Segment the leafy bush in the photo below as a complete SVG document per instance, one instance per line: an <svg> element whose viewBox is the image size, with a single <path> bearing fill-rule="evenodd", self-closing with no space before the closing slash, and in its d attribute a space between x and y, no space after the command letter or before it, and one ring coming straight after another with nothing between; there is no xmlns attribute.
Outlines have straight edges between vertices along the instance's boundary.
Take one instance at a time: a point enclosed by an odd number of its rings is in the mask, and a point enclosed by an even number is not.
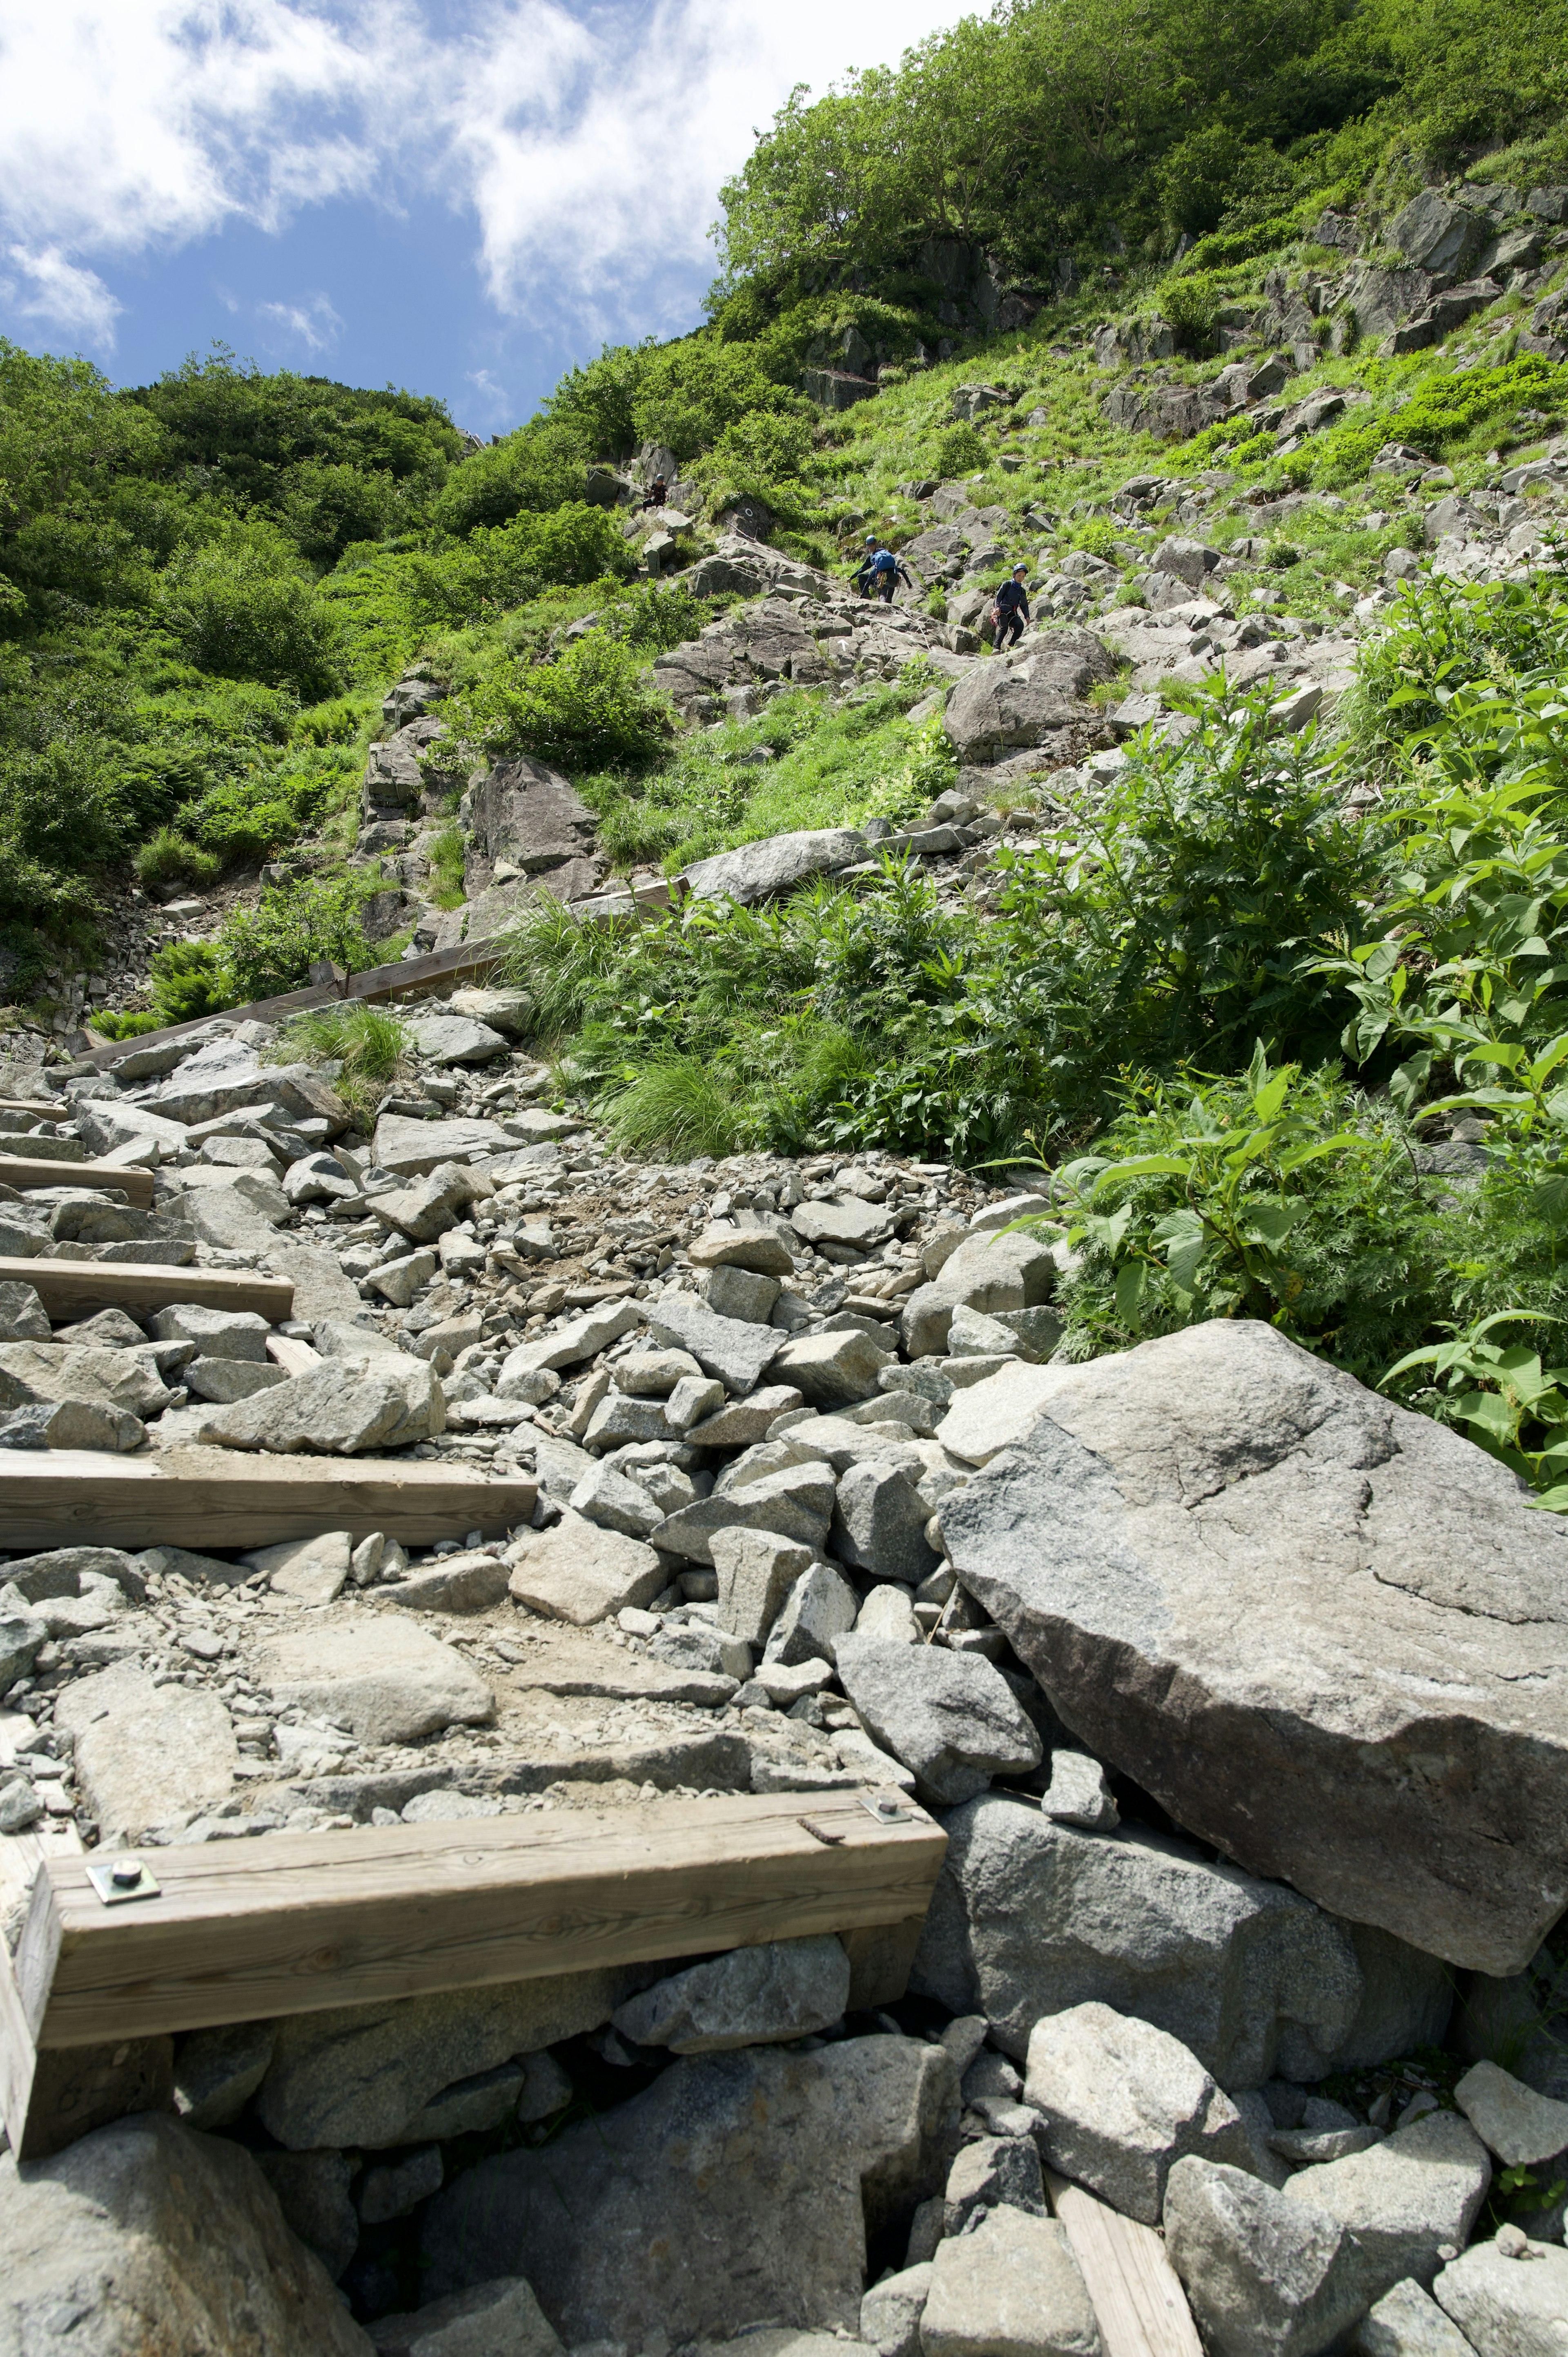
<svg viewBox="0 0 1568 2357"><path fill-rule="evenodd" d="M328 959L352 973L375 962L362 929L361 911L367 890L361 878L351 876L335 879L309 877L265 888L255 909L235 909L224 921L219 936L218 966L229 1004L243 1004L281 995L306 984L311 963Z"/></svg>
<svg viewBox="0 0 1568 2357"><path fill-rule="evenodd" d="M586 460L593 455L572 426L537 422L470 456L452 470L434 507L434 519L440 529L461 536L480 526L501 526L521 511L545 513L582 497Z"/></svg>
<svg viewBox="0 0 1568 2357"><path fill-rule="evenodd" d="M605 631L592 631L566 649L553 662L515 670L495 667L467 692L453 697L446 710L454 736L481 744L494 759L525 752L564 766L635 768L649 761L670 737L673 725L667 702L657 694L632 651Z"/></svg>
<svg viewBox="0 0 1568 2357"><path fill-rule="evenodd" d="M1218 227L1244 160L1244 144L1233 127L1221 120L1200 125L1174 145L1155 175L1162 205L1173 227L1195 236Z"/></svg>
<svg viewBox="0 0 1568 2357"><path fill-rule="evenodd" d="M958 478L983 468L989 463L991 454L984 441L972 424L961 420L946 427L936 440L933 460L936 470L942 478Z"/></svg>
<svg viewBox="0 0 1568 2357"><path fill-rule="evenodd" d="M258 525L248 525L180 555L166 575L165 616L171 630L197 665L222 675L292 688L301 702L314 704L333 694L342 683L340 639L334 619L312 583L291 567L280 550L280 536Z"/></svg>
<svg viewBox="0 0 1568 2357"><path fill-rule="evenodd" d="M195 843L171 825L160 828L137 849L133 864L137 878L145 887L180 881L207 884L214 880L221 869L221 859Z"/></svg>
<svg viewBox="0 0 1568 2357"><path fill-rule="evenodd" d="M410 1048L409 1034L392 1012L361 1000L345 1000L336 1005L300 1012L285 1024L270 1053L270 1061L339 1060L342 1068L333 1085L363 1126L373 1125L376 1109Z"/></svg>
<svg viewBox="0 0 1568 2357"><path fill-rule="evenodd" d="M216 946L205 942L178 942L165 944L153 956L151 970L154 1003L159 1025L169 1026L199 1019L235 1002L226 987L222 961Z"/></svg>

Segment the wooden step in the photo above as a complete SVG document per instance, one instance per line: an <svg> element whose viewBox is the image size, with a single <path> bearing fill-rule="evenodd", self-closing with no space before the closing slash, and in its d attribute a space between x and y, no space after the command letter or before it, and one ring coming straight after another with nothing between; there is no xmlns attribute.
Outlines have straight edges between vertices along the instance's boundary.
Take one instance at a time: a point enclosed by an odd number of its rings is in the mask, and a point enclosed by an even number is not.
<svg viewBox="0 0 1568 2357"><path fill-rule="evenodd" d="M532 1520L537 1491L533 1480L463 1471L432 1461L277 1456L195 1447L126 1458L74 1450L0 1452L0 1525L11 1552L101 1544L135 1550L166 1544L196 1552L239 1551L332 1530L349 1529L356 1541L378 1530L407 1545L426 1545L479 1529L486 1539L498 1538Z"/></svg>
<svg viewBox="0 0 1568 2357"><path fill-rule="evenodd" d="M106 1907L89 1880L87 1857L42 1860L13 1971L0 1944L0 2099L12 2144L26 2159L81 2133L81 2084L131 2069L137 2044L181 2030L735 1948L778 1939L919 1922L947 1848L943 1831L904 1795L886 1794L894 1816L879 1816L873 1796L843 1792L663 1801L647 1806L393 1826L147 1851L158 1895ZM60 2087L71 2085L76 2111L62 2122Z"/></svg>
<svg viewBox="0 0 1568 2357"><path fill-rule="evenodd" d="M152 1170L102 1162L70 1162L0 1154L0 1182L21 1192L59 1186L121 1189L134 1207L150 1210L154 1198L154 1181Z"/></svg>
<svg viewBox="0 0 1568 2357"><path fill-rule="evenodd" d="M292 1317L294 1287L291 1280L240 1272L223 1272L127 1262L110 1263L0 1256L0 1282L22 1282L34 1286L55 1324L73 1321L112 1306L138 1314L177 1304L252 1312L277 1325Z"/></svg>
<svg viewBox="0 0 1568 2357"><path fill-rule="evenodd" d="M0 1111L27 1116L33 1120L61 1124L70 1123L75 1116L75 1107L57 1101L42 1103L0 1098Z"/></svg>
<svg viewBox="0 0 1568 2357"><path fill-rule="evenodd" d="M1044 2174L1053 2210L1065 2228L1098 2318L1105 2357L1204 2357L1203 2347L1181 2284L1159 2233L1116 2212L1095 2196L1047 2169Z"/></svg>

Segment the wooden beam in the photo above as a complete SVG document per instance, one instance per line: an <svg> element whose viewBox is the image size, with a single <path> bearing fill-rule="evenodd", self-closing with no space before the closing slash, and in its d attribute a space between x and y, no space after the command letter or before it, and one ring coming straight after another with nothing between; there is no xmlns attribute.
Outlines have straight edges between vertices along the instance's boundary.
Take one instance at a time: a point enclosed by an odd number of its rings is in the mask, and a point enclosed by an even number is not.
<svg viewBox="0 0 1568 2357"><path fill-rule="evenodd" d="M393 998L441 980L456 981L490 971L509 954L505 944L489 938L412 960L398 961L349 976L345 982L313 985L271 998L222 1010L224 1020L279 1022L295 1014L350 998L375 1000ZM83 1060L100 1070L111 1069L118 1060L150 1045L204 1033L213 1018L209 1017L117 1041L105 1041L86 1050Z"/></svg>
<svg viewBox="0 0 1568 2357"><path fill-rule="evenodd" d="M255 1312L275 1325L292 1317L294 1287L291 1280L253 1275L126 1262L112 1263L0 1256L0 1282L23 1282L35 1287L54 1323L73 1320L111 1306L142 1313L177 1304Z"/></svg>
<svg viewBox="0 0 1568 2357"><path fill-rule="evenodd" d="M91 1188L119 1187L134 1207L150 1209L155 1193L152 1170L102 1162L68 1162L0 1153L0 1182L22 1192L61 1185Z"/></svg>
<svg viewBox="0 0 1568 2357"><path fill-rule="evenodd" d="M75 1118L75 1107L57 1102L40 1103L0 1098L0 1111L27 1116L35 1120L64 1125Z"/></svg>
<svg viewBox="0 0 1568 2357"><path fill-rule="evenodd" d="M1047 2169L1045 2173L1047 2192L1079 2262L1099 2322L1106 2357L1204 2357L1203 2347L1182 2287L1160 2235L1155 2230L1117 2212L1096 2197Z"/></svg>
<svg viewBox="0 0 1568 2357"><path fill-rule="evenodd" d="M436 1462L274 1456L194 1447L121 1459L88 1451L0 1452L0 1528L11 1551L92 1544L138 1549L166 1544L196 1552L240 1550L344 1528L358 1540L378 1530L405 1544L424 1545L478 1528L489 1540L531 1521L537 1493L533 1480L464 1472Z"/></svg>
<svg viewBox="0 0 1568 2357"><path fill-rule="evenodd" d="M149 1854L162 1890L147 1900L105 1908L89 1882L85 1860L48 1858L41 1867L15 1964L22 2013L30 2040L42 2050L152 2038L174 2030L391 2000L431 1990L489 1985L909 1920L924 1914L947 1845L940 1827L906 1801L896 1822L879 1821L858 1792L737 1796L612 1809L268 1837L263 1842L170 1847Z"/></svg>

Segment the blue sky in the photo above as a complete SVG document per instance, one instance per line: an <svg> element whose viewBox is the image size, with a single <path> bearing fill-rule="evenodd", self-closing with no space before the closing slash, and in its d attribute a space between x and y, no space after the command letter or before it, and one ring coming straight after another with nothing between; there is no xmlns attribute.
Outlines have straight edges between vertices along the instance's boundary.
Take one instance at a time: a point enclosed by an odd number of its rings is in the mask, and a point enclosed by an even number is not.
<svg viewBox="0 0 1568 2357"><path fill-rule="evenodd" d="M720 188L797 81L820 91L852 67L877 64L966 12L946 0L0 0L0 333L32 350L84 353L119 382L142 382L218 340L261 364L441 394L459 422L485 435L521 423L564 367L611 342L694 326L716 263L706 235Z"/></svg>

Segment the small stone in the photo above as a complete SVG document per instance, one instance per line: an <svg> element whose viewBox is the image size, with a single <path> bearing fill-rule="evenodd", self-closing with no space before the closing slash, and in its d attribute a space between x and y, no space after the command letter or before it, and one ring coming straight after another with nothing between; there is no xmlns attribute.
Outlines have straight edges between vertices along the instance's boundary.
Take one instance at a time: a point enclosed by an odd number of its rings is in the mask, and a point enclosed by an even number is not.
<svg viewBox="0 0 1568 2357"><path fill-rule="evenodd" d="M508 1591L510 1566L500 1556L481 1548L441 1558L436 1564L413 1569L399 1580L382 1586L378 1593L387 1603L415 1609L461 1615L487 1611L501 1602Z"/></svg>
<svg viewBox="0 0 1568 2357"><path fill-rule="evenodd" d="M905 1644L919 1642L921 1631L913 1612L910 1590L904 1586L888 1584L873 1587L862 1604L854 1627L857 1634Z"/></svg>
<svg viewBox="0 0 1568 2357"><path fill-rule="evenodd" d="M355 2202L362 2224L378 2224L404 2216L440 2188L445 2179L440 2146L431 2143L414 2148L395 2163L380 2165L365 2169L356 2187Z"/></svg>
<svg viewBox="0 0 1568 2357"><path fill-rule="evenodd" d="M677 1350L657 1350L630 1352L615 1361L615 1380L621 1392L635 1396L667 1400L685 1378L701 1379L701 1370L690 1353Z"/></svg>
<svg viewBox="0 0 1568 2357"><path fill-rule="evenodd" d="M1353 2357L1475 2357L1475 2347L1454 2325L1429 2294L1412 2280L1405 2280L1390 2291L1361 2322L1351 2344Z"/></svg>
<svg viewBox="0 0 1568 2357"><path fill-rule="evenodd" d="M612 2018L617 2030L636 2043L688 2054L785 2041L818 2031L842 2018L850 1992L850 1965L841 1943L830 1934L740 1948L661 1982L619 2007Z"/></svg>
<svg viewBox="0 0 1568 2357"><path fill-rule="evenodd" d="M714 1225L704 1230L692 1243L689 1255L695 1268L713 1270L726 1266L768 1278L784 1278L794 1273L794 1255L775 1231L765 1227Z"/></svg>
<svg viewBox="0 0 1568 2357"><path fill-rule="evenodd" d="M24 1282L0 1283L0 1341L38 1340L48 1342L51 1338L51 1325L37 1289ZM136 1340L144 1339L138 1331Z"/></svg>
<svg viewBox="0 0 1568 2357"><path fill-rule="evenodd" d="M182 1381L197 1398L220 1405L230 1405L276 1386L288 1379L282 1368L274 1364L260 1364L238 1359L198 1357L183 1371Z"/></svg>
<svg viewBox="0 0 1568 2357"><path fill-rule="evenodd" d="M392 1307L404 1308L411 1304L419 1291L434 1278L438 1265L437 1254L426 1247L382 1263L371 1269L367 1281Z"/></svg>
<svg viewBox="0 0 1568 2357"><path fill-rule="evenodd" d="M775 1420L801 1407L803 1394L791 1385L770 1385L757 1388L746 1397L724 1405L721 1387L717 1397L705 1394L705 1405L699 1405L695 1393L673 1394L669 1405L671 1423L676 1424L677 1401L683 1415L690 1406L690 1421L681 1426L692 1446L714 1448L748 1448L763 1441Z"/></svg>
<svg viewBox="0 0 1568 2357"><path fill-rule="evenodd" d="M148 1322L148 1331L158 1340L193 1340L204 1358L265 1363L267 1358L266 1342L270 1329L267 1320L257 1313L227 1309L216 1309L199 1305L174 1305L155 1312Z"/></svg>
<svg viewBox="0 0 1568 2357"><path fill-rule="evenodd" d="M711 1542L713 1561L717 1579L720 1626L750 1645L763 1645L793 1585L810 1570L812 1558L809 1549L764 1531L737 1526L714 1532Z"/></svg>
<svg viewBox="0 0 1568 2357"><path fill-rule="evenodd" d="M835 1566L817 1561L796 1580L779 1611L767 1641L766 1663L788 1667L816 1659L833 1663L839 1643L853 1630L858 1612L858 1598L852 1586Z"/></svg>
<svg viewBox="0 0 1568 2357"><path fill-rule="evenodd" d="M24 1831L46 1813L45 1804L33 1785L25 1775L0 1770L0 1834L12 1835Z"/></svg>
<svg viewBox="0 0 1568 2357"><path fill-rule="evenodd" d="M431 2303L416 2311L380 2318L372 2329L380 2357L563 2357L562 2345L537 2302L527 2281L520 2277L502 2277ZM593 2357L607 2357L607 2351L589 2346Z"/></svg>
<svg viewBox="0 0 1568 2357"><path fill-rule="evenodd" d="M571 1495L571 1511L600 1527L638 1539L649 1539L667 1517L639 1483L600 1463L580 1481Z"/></svg>
<svg viewBox="0 0 1568 2357"><path fill-rule="evenodd" d="M1042 1813L1056 1823L1098 1833L1110 1831L1119 1824L1119 1813L1101 1763L1083 1753L1059 1748L1051 1754L1051 1781L1040 1803Z"/></svg>
<svg viewBox="0 0 1568 2357"><path fill-rule="evenodd" d="M932 2269L929 2261L907 2266L902 2272L883 2277L866 2292L860 2306L859 2340L875 2350L878 2357L920 2357L919 2326L929 2288Z"/></svg>
<svg viewBox="0 0 1568 2357"><path fill-rule="evenodd" d="M174 2095L176 2109L186 2126L202 2132L225 2127L237 2119L260 2083L272 2057L275 2038L275 2023L263 2020L195 2031L181 2040L175 2065Z"/></svg>
<svg viewBox="0 0 1568 2357"><path fill-rule="evenodd" d="M671 1288L647 1306L648 1322L654 1340L665 1347L684 1349L696 1358L703 1372L723 1382L727 1392L741 1397L750 1392L784 1347L786 1336L770 1327L723 1317L693 1296Z"/></svg>
<svg viewBox="0 0 1568 2357"><path fill-rule="evenodd" d="M1092 2305L1065 2230L1058 2222L1004 2207L990 2212L972 2232L940 2243L931 2265L931 2280L920 2326L922 2357L1101 2357L1102 2344Z"/></svg>
<svg viewBox="0 0 1568 2357"><path fill-rule="evenodd" d="M879 1580L896 1582L912 1587L929 1575L940 1559L926 1541L925 1529L930 1512L909 1476L901 1469L873 1460L848 1467L839 1482L832 1529L837 1550L843 1561Z"/></svg>
<svg viewBox="0 0 1568 2357"><path fill-rule="evenodd" d="M874 1739L913 1771L921 1798L929 1805L949 1808L970 1800L984 1789L994 1773L1019 1773L1038 1764L1042 1749L1039 1737L997 1670L982 1657L857 1636L840 1636L834 1652L842 1684Z"/></svg>
<svg viewBox="0 0 1568 2357"><path fill-rule="evenodd" d="M510 1592L516 1600L547 1618L566 1620L581 1627L609 1617L628 1606L645 1607L668 1583L669 1574L662 1559L647 1544L621 1533L601 1528L569 1509L554 1527L527 1538L526 1547L510 1574Z"/></svg>
<svg viewBox="0 0 1568 2357"><path fill-rule="evenodd" d="M1186 2152L1240 2168L1251 2167L1251 2145L1237 2108L1187 2049L1168 2034L1101 2004L1090 2002L1045 2018L1030 2038L1024 2100L1044 2116L1047 2158L1058 2171L1089 2187L1118 2211L1152 2227L1159 2222L1169 2169Z"/></svg>
<svg viewBox="0 0 1568 2357"><path fill-rule="evenodd" d="M831 1473L816 1464L793 1464L729 1491L715 1491L664 1521L657 1535L661 1552L711 1566L713 1536L718 1530L741 1525L770 1532L819 1551L827 1540L836 1488Z"/></svg>
<svg viewBox="0 0 1568 2357"><path fill-rule="evenodd" d="M1455 2100L1486 2146L1508 2167L1533 2164L1568 2148L1568 2104L1536 2092L1492 2061L1483 2061L1474 2065L1455 2084Z"/></svg>
<svg viewBox="0 0 1568 2357"><path fill-rule="evenodd" d="M752 1324L767 1325L780 1290L778 1279L730 1265L722 1264L708 1270L703 1296L714 1314Z"/></svg>
<svg viewBox="0 0 1568 2357"><path fill-rule="evenodd" d="M787 1343L775 1361L775 1372L797 1388L811 1405L830 1407L868 1399L878 1391L877 1378L891 1352L858 1331L805 1335Z"/></svg>
<svg viewBox="0 0 1568 2357"><path fill-rule="evenodd" d="M1355 2238L1338 2219L1240 2170L1187 2155L1170 2170L1164 2212L1166 2246L1212 2357L1318 2357L1354 2325L1366 2309Z"/></svg>
<svg viewBox="0 0 1568 2357"><path fill-rule="evenodd" d="M16 1408L0 1420L0 1449L88 1449L122 1454L140 1448L146 1435L143 1423L128 1410L81 1400L36 1403Z"/></svg>
<svg viewBox="0 0 1568 2357"><path fill-rule="evenodd" d="M1004 2205L1034 2216L1047 2215L1040 2154L1030 2138L986 2137L965 2146L958 2155L948 2176L944 2197L944 2233L951 2237L966 2232L975 2212Z"/></svg>
<svg viewBox="0 0 1568 2357"><path fill-rule="evenodd" d="M328 1604L338 1595L349 1576L353 1543L350 1532L339 1531L320 1534L312 1538L284 1542L249 1552L242 1559L252 1571L266 1574L269 1587L308 1604Z"/></svg>
<svg viewBox="0 0 1568 2357"><path fill-rule="evenodd" d="M657 1398L638 1397L609 1389L591 1412L581 1436L586 1448L607 1449L624 1445L669 1439L671 1429L663 1402Z"/></svg>

